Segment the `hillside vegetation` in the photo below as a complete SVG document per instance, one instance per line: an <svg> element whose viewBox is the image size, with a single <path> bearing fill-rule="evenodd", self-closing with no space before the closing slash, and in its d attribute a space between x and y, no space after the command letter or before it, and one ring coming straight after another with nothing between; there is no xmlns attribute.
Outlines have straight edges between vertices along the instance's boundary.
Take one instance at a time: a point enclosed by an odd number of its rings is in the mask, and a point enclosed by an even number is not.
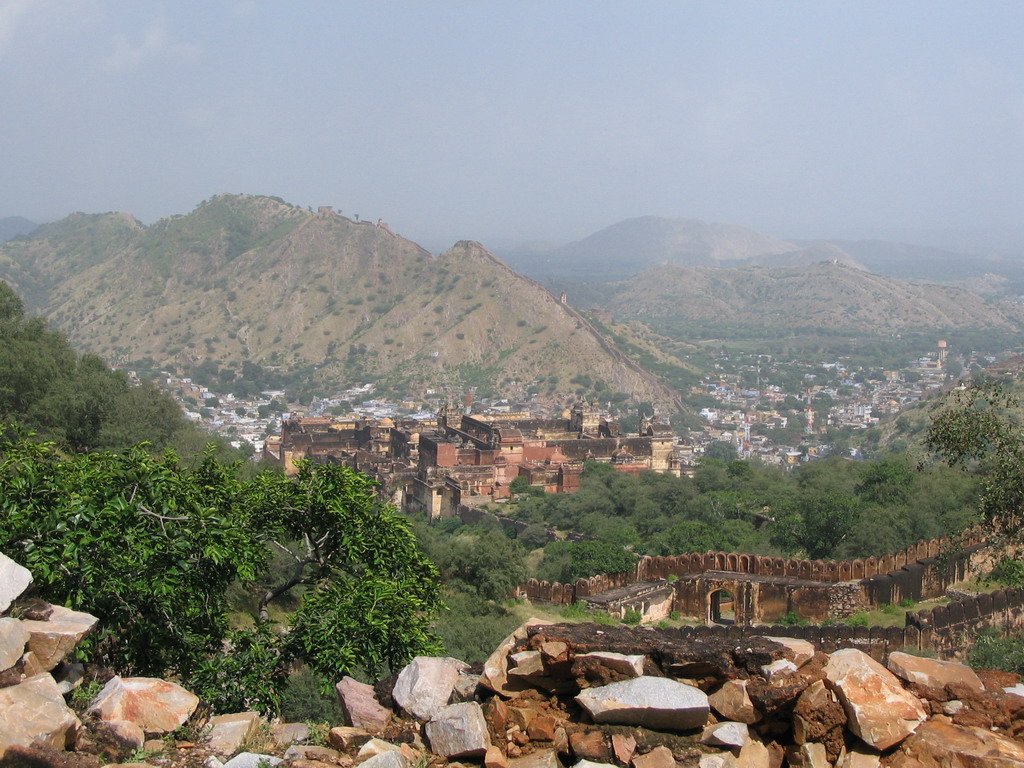
<svg viewBox="0 0 1024 768"><path fill-rule="evenodd" d="M376 380L395 387L416 389L441 384L495 388L499 383L541 381L549 391L571 390L570 380L584 371L610 389L668 405L676 395L620 353L581 317L537 284L513 272L477 243L461 242L439 258L384 228L332 214L316 214L272 198L225 194L201 204L190 215L167 218L147 228L126 214L74 215L0 247L0 276L12 283L31 307L52 320L77 347L94 351L116 363L187 368L210 359L223 368L240 369L244 363L307 369L334 384Z"/></svg>

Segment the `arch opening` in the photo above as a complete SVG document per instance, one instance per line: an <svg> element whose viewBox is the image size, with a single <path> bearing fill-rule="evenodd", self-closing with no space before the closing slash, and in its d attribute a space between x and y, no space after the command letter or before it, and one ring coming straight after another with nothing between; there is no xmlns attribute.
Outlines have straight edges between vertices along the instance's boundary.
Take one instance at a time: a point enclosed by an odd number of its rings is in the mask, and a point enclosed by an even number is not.
<svg viewBox="0 0 1024 768"><path fill-rule="evenodd" d="M731 625L735 624L735 599L733 594L727 589L719 589L710 594L710 614L709 618L712 623L724 625Z"/></svg>

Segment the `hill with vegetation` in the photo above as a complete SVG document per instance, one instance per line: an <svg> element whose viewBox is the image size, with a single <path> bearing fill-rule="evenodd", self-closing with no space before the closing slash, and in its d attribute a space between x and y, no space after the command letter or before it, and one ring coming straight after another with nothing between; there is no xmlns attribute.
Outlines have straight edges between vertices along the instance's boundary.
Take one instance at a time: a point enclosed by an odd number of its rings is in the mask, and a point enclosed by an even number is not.
<svg viewBox="0 0 1024 768"><path fill-rule="evenodd" d="M822 262L805 266L721 269L659 266L611 287L602 306L618 315L654 318L676 318L692 322L742 326L827 329L874 334L889 334L910 329L981 328L1005 331L1019 328L1024 319L1024 311L1017 305L988 300L966 290L950 286L911 283L875 275L840 263Z"/></svg>
<svg viewBox="0 0 1024 768"><path fill-rule="evenodd" d="M425 387L451 385L493 391L512 382L529 383L551 393L571 390L570 380L584 372L609 390L668 405L676 395L620 352L581 316L538 284L515 273L477 243L461 242L439 258L379 225L351 220L332 212L314 213L265 196L221 195L201 204L191 213L144 226L127 214L76 214L0 247L0 276L12 283L29 305L66 333L75 346L98 353L117 364L185 370L203 364L215 366L228 381L241 374L245 364L305 371L309 377L332 385L378 381L384 391L422 391Z"/></svg>

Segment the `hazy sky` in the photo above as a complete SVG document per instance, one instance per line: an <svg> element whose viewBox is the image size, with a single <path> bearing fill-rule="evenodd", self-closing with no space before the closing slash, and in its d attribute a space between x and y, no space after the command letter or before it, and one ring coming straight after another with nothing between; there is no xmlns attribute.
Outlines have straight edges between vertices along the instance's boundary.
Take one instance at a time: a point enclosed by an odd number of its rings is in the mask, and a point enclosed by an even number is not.
<svg viewBox="0 0 1024 768"><path fill-rule="evenodd" d="M129 210L145 222L188 210L221 191L278 195L297 205L334 205L347 214L389 220L394 230L433 249L470 237L495 246L517 241L574 239L630 216L681 216L736 223L784 236L936 237L947 232L1021 231L1024 196L1024 2L1008 2L755 2L373 1L361 2L0 0L0 213L47 221L73 211Z"/></svg>

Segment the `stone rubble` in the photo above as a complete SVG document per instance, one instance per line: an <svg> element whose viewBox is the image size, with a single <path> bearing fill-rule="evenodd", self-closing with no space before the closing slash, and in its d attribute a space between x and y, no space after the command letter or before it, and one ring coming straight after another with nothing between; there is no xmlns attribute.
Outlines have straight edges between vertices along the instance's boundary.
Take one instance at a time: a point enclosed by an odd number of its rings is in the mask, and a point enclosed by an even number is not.
<svg viewBox="0 0 1024 768"><path fill-rule="evenodd" d="M216 714L207 719L197 697L172 681L111 677L80 719L65 703L84 678L82 667L65 661L83 636L96 626L96 618L56 606L45 606L28 620L0 615L0 768L94 768L166 750L196 754L186 765L209 768L258 768L283 764L283 768L470 768L787 768L1024 768L1024 688L1015 674L974 671L961 664L892 653L884 665L856 648L824 654L805 641L767 636L695 643L670 632L602 625L554 624L531 620L506 639L478 672L457 659L420 657L376 688L345 677L336 687L347 721L317 733L302 723L267 723L255 712ZM0 583L0 604L19 604L10 583L29 585L31 580L0 558L0 572L14 573L16 582ZM145 737L170 733L188 722L197 742ZM168 759L143 757L137 768L156 768Z"/></svg>

